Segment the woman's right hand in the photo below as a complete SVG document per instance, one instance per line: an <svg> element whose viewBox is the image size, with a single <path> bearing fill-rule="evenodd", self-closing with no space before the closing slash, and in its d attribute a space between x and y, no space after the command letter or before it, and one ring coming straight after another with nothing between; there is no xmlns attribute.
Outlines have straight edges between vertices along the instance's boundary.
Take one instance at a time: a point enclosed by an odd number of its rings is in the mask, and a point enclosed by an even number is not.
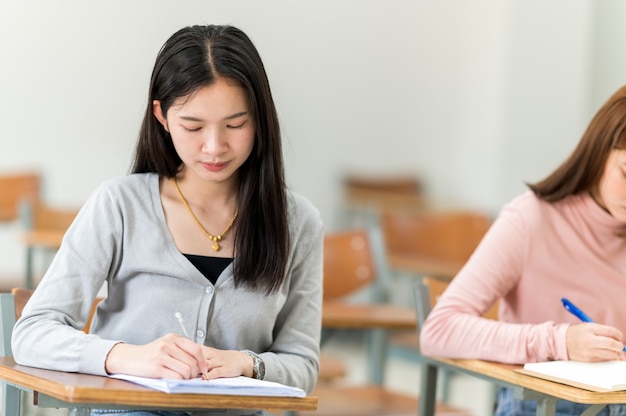
<svg viewBox="0 0 626 416"><path fill-rule="evenodd" d="M597 361L620 360L626 359L626 357L623 351L622 334L620 330L610 326L593 323L580 323L578 324L571 324L568 328L566 334L566 342L568 357L570 360L590 362Z"/></svg>
<svg viewBox="0 0 626 416"><path fill-rule="evenodd" d="M135 345L123 343L118 343L110 350L105 362L105 369L108 374L121 373L131 375L154 378L163 378L186 379L193 378L207 373L207 364L203 354L201 346L186 338L176 334L168 334L156 340L144 345Z"/></svg>

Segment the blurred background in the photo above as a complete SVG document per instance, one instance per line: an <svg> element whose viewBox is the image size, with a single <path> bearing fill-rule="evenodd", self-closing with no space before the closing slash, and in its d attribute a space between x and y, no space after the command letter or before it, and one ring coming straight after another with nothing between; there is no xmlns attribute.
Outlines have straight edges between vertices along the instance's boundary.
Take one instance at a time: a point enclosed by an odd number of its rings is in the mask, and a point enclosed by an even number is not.
<svg viewBox="0 0 626 416"><path fill-rule="evenodd" d="M127 174L145 103L150 72L159 48L172 33L185 25L211 23L236 25L248 33L260 51L268 73L282 125L288 186L311 199L321 212L328 231L340 227L342 179L353 173L371 176L412 175L418 178L427 197L462 206L477 207L496 215L502 204L525 189L525 182L541 179L570 153L596 109L626 80L626 29L621 20L626 14L626 3L615 0L471 0L391 0L327 0L305 1L187 0L180 2L153 0L90 2L75 0L0 0L0 172L34 169L42 173L42 198L57 206L79 207L103 180ZM24 266L22 248L8 223L0 231L0 273L19 274Z"/></svg>

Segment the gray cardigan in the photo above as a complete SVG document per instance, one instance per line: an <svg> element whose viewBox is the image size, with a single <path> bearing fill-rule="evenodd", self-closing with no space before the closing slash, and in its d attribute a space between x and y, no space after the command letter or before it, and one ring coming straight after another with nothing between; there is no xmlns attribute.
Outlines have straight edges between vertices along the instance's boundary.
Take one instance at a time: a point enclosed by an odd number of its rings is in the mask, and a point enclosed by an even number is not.
<svg viewBox="0 0 626 416"><path fill-rule="evenodd" d="M90 197L65 235L61 247L14 328L12 346L16 362L23 365L66 371L105 375L105 359L112 346L119 341L142 345L171 332L182 333L174 313L181 312L188 333L198 343L221 349L247 349L259 352L266 364L265 379L303 388L310 392L315 384L319 369L319 347L321 327L323 226L317 209L304 197L288 192L291 245L286 280L278 292L268 296L259 291L234 287L232 264L226 268L213 285L178 251L167 228L160 198L158 176L154 174L135 174L105 182ZM88 318L92 302L105 284L108 297L99 304L89 335L80 331Z"/></svg>

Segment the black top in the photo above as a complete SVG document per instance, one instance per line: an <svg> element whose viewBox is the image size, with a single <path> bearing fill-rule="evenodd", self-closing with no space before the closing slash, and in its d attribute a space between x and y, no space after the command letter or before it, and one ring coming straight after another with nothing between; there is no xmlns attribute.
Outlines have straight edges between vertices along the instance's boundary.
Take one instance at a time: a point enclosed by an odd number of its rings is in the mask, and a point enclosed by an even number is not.
<svg viewBox="0 0 626 416"><path fill-rule="evenodd" d="M215 284L219 276L233 260L233 258L212 257L199 255L183 254L212 284Z"/></svg>

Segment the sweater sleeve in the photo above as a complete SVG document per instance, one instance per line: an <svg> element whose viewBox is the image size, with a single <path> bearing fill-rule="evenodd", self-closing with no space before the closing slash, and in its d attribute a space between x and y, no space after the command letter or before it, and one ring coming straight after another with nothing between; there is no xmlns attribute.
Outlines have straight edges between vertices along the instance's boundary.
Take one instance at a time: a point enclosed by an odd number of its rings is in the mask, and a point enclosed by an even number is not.
<svg viewBox="0 0 626 416"><path fill-rule="evenodd" d="M105 375L104 362L109 351L117 341L104 339L92 334L86 334L81 330L88 318L93 301L119 257L120 239L118 234L123 227L121 220L106 189L101 187L87 201L66 233L61 246L50 266L24 310L14 329L12 337L12 347L15 359L18 364L57 370Z"/></svg>
<svg viewBox="0 0 626 416"><path fill-rule="evenodd" d="M512 323L487 319L481 316L497 301L511 301L507 296L514 291L524 271L530 240L529 226L520 212L510 206L504 208L471 257L438 301L421 329L420 338L420 347L423 354L456 358L472 358L519 364L527 362L561 359L567 359L565 340L566 324L556 324L550 321L538 323ZM515 301L533 301L529 299L516 299ZM510 302L506 307L515 308Z"/></svg>

